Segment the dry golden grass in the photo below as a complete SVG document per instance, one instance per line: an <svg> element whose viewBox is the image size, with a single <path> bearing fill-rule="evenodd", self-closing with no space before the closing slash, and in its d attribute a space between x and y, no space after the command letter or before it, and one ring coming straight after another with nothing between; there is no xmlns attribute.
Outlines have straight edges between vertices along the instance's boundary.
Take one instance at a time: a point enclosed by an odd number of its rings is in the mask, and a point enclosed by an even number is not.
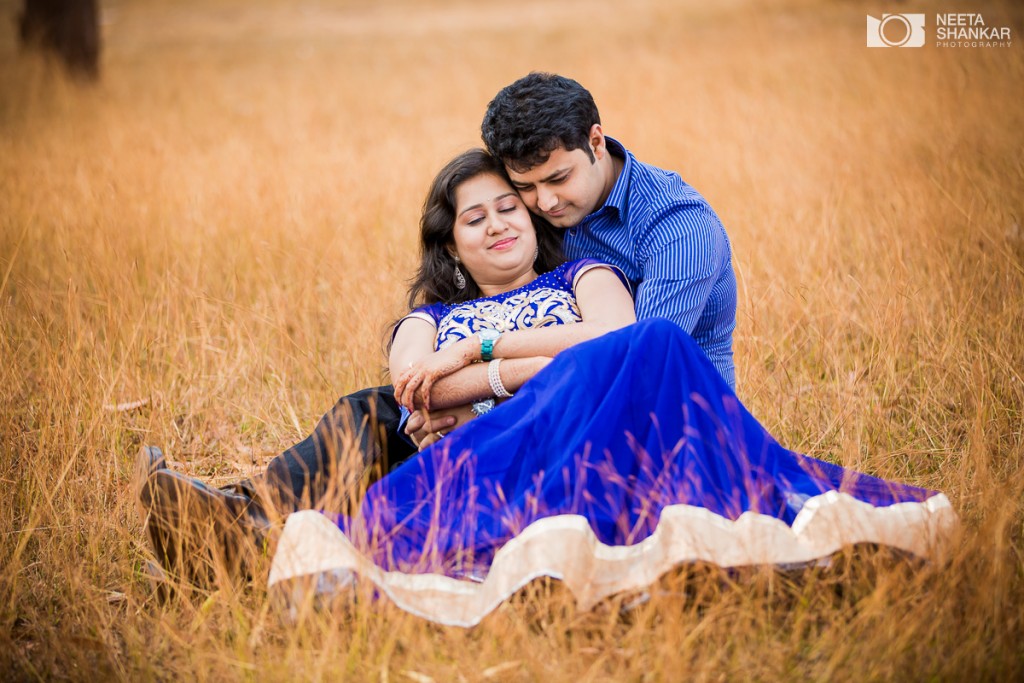
<svg viewBox="0 0 1024 683"><path fill-rule="evenodd" d="M619 3L380 2L263 3L108 2L103 81L94 89L71 85L33 58L18 57L10 24L0 31L0 638L0 679L140 679L597 680L873 679L1010 680L1024 675L1024 110L1020 105L1024 11L1009 4L969 3L990 22L1014 26L1014 45L1003 49L867 50L863 18L877 3L831 2ZM623 614L628 595L581 613L558 584L537 582L470 631L433 626L379 601L336 606L288 623L267 598L263 576L247 587L158 601L141 572L145 551L129 485L132 458L140 443L160 445L184 470L219 484L258 471L275 453L302 438L338 395L381 381L383 328L402 308L404 281L414 267L416 215L430 177L450 155L476 143L484 105L499 88L532 69L559 70L589 86L602 109L605 127L644 160L677 170L709 199L730 230L742 293L736 342L740 395L783 444L842 465L945 491L963 519L963 532L949 563L917 565L881 553L847 552L831 567L792 574L765 568L731 572L687 566L660 581L649 602ZM149 405L118 413L103 406L142 399ZM964 3L933 3L926 11L964 10Z"/></svg>

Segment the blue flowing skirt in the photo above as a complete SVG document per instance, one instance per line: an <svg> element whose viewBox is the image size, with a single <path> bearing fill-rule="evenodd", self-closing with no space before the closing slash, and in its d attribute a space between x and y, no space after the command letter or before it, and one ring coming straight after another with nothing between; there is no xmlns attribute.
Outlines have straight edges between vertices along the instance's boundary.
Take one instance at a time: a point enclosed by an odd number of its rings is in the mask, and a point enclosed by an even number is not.
<svg viewBox="0 0 1024 683"><path fill-rule="evenodd" d="M875 507L926 500L937 492L865 475L784 449L749 413L690 336L668 320L646 320L562 352L511 399L408 460L369 489L357 517L336 519L348 538L383 569L415 573L433 572L455 577L484 577L495 552L530 524L545 517L568 514L584 516L598 540L607 545L634 545L652 534L666 505L697 506L731 521L748 511L773 517L791 526L807 500L830 491L843 492Z"/></svg>

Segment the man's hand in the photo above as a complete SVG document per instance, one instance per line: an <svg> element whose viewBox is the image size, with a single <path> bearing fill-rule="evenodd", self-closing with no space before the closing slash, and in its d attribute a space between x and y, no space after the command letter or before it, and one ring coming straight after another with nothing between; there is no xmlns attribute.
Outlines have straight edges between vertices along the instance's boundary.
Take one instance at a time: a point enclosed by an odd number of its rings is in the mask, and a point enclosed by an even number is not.
<svg viewBox="0 0 1024 683"><path fill-rule="evenodd" d="M406 423L405 431L421 451L453 430L467 423L476 417L471 408L470 404L431 412L421 409L412 413Z"/></svg>

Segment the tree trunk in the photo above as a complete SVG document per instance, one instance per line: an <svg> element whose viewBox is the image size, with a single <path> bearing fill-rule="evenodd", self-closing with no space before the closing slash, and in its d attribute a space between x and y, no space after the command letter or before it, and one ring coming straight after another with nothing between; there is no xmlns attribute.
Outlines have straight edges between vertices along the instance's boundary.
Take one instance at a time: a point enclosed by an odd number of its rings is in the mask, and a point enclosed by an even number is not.
<svg viewBox="0 0 1024 683"><path fill-rule="evenodd" d="M19 28L22 47L35 47L57 56L72 74L90 79L98 78L100 43L97 0L25 0L24 9L20 17Z"/></svg>

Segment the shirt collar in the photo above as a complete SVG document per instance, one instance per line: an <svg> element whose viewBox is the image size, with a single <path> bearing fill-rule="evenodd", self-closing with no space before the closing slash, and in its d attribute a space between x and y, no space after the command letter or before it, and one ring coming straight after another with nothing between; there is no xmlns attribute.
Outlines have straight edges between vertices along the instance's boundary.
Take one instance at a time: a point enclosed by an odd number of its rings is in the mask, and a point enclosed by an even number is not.
<svg viewBox="0 0 1024 683"><path fill-rule="evenodd" d="M624 165L603 206L592 215L603 213L608 208L613 208L622 220L626 220L628 191L633 162L632 156L621 143L609 136L605 136L607 148L612 155L621 157L624 161Z"/></svg>

